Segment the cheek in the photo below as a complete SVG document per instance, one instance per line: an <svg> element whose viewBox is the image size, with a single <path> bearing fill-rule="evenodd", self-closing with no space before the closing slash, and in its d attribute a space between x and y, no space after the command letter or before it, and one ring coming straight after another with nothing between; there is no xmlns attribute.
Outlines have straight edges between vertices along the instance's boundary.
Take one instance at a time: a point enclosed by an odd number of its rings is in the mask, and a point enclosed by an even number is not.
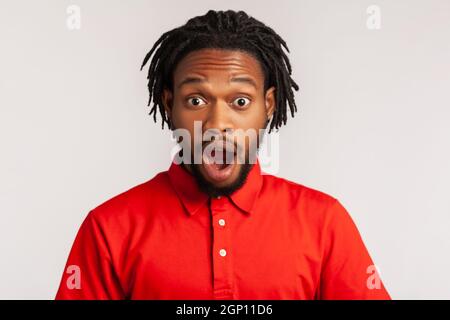
<svg viewBox="0 0 450 320"><path fill-rule="evenodd" d="M206 110L193 110L188 108L183 105L181 100L177 100L172 109L172 121L176 127L188 129L189 131L193 131L194 127L194 121L202 121L202 124L206 120L207 116Z"/></svg>
<svg viewBox="0 0 450 320"><path fill-rule="evenodd" d="M245 147L247 151L249 149L250 141L256 145L258 142L260 131L265 128L267 119L264 108L260 106L259 108L255 108L247 113L241 115L237 117L235 124L237 129L242 129L241 132L245 132ZM252 131L252 133L249 132Z"/></svg>
<svg viewBox="0 0 450 320"><path fill-rule="evenodd" d="M263 127L267 118L266 113L265 107L263 99L257 99L247 110L241 111L236 113L236 122L238 123L239 127L243 129L247 129L252 128L259 129Z"/></svg>
<svg viewBox="0 0 450 320"><path fill-rule="evenodd" d="M175 128L176 129L180 131L182 130L183 134L186 134L185 131L189 132L191 138L193 138L194 130L194 119L190 119L189 115L186 115L181 112L179 112L175 110L176 111L172 111L172 115L171 119L173 124Z"/></svg>
<svg viewBox="0 0 450 320"><path fill-rule="evenodd" d="M195 130L194 121L203 121L199 114L186 109L186 108L174 106L172 113L172 121L176 129L182 129L186 130L189 135L190 139L190 151L192 155L195 150L197 142L201 147L202 143L202 135L195 137ZM201 134L201 127L200 132Z"/></svg>

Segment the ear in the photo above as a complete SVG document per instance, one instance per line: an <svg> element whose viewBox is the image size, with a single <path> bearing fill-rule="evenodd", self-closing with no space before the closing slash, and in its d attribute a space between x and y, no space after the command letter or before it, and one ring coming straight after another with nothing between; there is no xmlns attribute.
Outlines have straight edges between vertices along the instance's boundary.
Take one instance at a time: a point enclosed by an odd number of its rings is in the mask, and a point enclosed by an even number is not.
<svg viewBox="0 0 450 320"><path fill-rule="evenodd" d="M162 94L162 100L164 108L170 120L171 117L171 114L173 101L173 97L172 93L169 89L165 88L164 87Z"/></svg>
<svg viewBox="0 0 450 320"><path fill-rule="evenodd" d="M268 119L270 119L273 114L275 110L276 105L275 98L275 92L276 88L273 86L266 91L265 96L265 108L266 114Z"/></svg>

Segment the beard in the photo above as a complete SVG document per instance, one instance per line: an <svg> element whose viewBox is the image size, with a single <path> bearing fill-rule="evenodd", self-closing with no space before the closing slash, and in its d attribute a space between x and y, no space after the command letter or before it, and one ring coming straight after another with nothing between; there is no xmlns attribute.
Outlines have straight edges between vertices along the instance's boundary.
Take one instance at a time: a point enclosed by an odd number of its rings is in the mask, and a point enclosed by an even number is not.
<svg viewBox="0 0 450 320"><path fill-rule="evenodd" d="M194 152L191 153L191 163L187 164L181 161L181 165L188 173L190 168L193 176L200 190L208 195L209 197L228 196L230 195L243 186L247 180L248 175L253 167L254 163L250 163L250 158L249 149L245 153L245 161L239 165L238 170L239 170L237 178L226 186L218 186L206 179L202 173L200 169L203 164L196 164L194 161ZM255 153L253 156L257 157L259 149L261 145L263 139L263 135L258 136ZM183 156L183 149L181 148L179 155L180 159L184 159ZM267 119L263 127L265 129L269 123ZM172 130L177 129L173 125Z"/></svg>
<svg viewBox="0 0 450 320"><path fill-rule="evenodd" d="M220 187L216 186L209 181L205 179L199 168L200 165L197 164L191 165L193 175L200 189L211 197L225 196L229 196L234 192L242 187L245 183L248 175L253 165L254 164L244 163L240 164L238 170L239 170L238 177L232 182L228 185Z"/></svg>
<svg viewBox="0 0 450 320"><path fill-rule="evenodd" d="M192 154L191 164L180 163L186 170L188 165L191 170L194 178L200 190L205 193L210 197L227 196L231 195L234 192L242 187L245 183L247 179L248 175L252 168L254 164L250 163L248 154L246 154L246 158L244 163L238 165L238 170L239 170L237 178L226 186L217 186L213 183L207 180L202 173L200 169L203 164L195 164L193 160L193 156ZM180 150L180 157L182 157L183 150Z"/></svg>

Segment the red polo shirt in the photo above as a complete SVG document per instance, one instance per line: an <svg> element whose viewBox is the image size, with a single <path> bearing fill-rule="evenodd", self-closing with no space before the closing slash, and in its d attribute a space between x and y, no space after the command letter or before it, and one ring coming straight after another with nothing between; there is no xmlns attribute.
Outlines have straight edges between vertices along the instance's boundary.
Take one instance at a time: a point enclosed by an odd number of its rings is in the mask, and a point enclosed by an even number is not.
<svg viewBox="0 0 450 320"><path fill-rule="evenodd" d="M253 166L243 187L230 196L210 199L200 191L192 175L182 167L173 162L168 170L112 198L90 211L79 230L71 250L55 299L391 299L374 268L371 258L352 219L339 201L329 195L302 185L272 175L262 174L259 161Z"/></svg>

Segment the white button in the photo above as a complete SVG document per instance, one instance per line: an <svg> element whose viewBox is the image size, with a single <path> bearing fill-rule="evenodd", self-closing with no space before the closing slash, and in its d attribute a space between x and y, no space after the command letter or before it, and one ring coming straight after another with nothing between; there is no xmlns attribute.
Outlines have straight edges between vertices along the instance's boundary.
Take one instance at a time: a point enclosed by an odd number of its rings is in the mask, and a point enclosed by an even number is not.
<svg viewBox="0 0 450 320"><path fill-rule="evenodd" d="M218 222L220 226L224 226L225 224L225 220L223 219L219 219Z"/></svg>
<svg viewBox="0 0 450 320"><path fill-rule="evenodd" d="M221 199L221 196L217 196L217 199Z"/></svg>
<svg viewBox="0 0 450 320"><path fill-rule="evenodd" d="M221 249L219 252L219 253L222 257L226 256L226 250L225 249Z"/></svg>

